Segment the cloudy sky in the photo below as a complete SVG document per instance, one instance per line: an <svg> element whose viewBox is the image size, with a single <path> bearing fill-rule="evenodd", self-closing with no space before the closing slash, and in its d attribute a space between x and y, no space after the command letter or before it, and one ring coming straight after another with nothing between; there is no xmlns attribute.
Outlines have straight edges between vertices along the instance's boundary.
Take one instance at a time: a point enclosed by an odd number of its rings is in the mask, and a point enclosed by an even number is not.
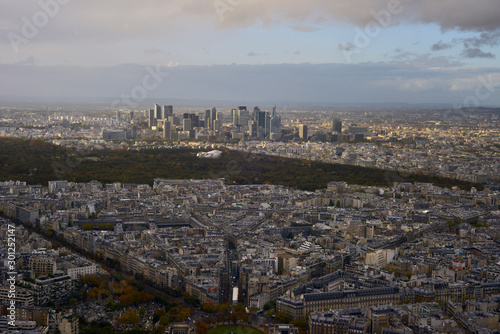
<svg viewBox="0 0 500 334"><path fill-rule="evenodd" d="M100 0L0 0L0 95L3 99L38 97L69 97L108 98L112 101L131 94L135 103L144 98L173 98L227 100L289 100L309 102L348 103L392 102L500 105L500 1L496 0L170 0Z"/></svg>

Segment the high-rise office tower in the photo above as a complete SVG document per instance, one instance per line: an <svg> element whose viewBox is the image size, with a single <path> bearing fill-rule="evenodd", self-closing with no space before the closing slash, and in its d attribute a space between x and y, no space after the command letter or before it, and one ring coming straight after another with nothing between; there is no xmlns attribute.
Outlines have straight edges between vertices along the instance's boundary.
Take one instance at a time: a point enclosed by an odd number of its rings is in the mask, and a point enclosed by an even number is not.
<svg viewBox="0 0 500 334"><path fill-rule="evenodd" d="M171 139L171 123L169 121L165 121L163 127L163 138L169 140Z"/></svg>
<svg viewBox="0 0 500 334"><path fill-rule="evenodd" d="M258 129L257 122L255 121L249 121L249 133L250 137L255 138L258 136Z"/></svg>
<svg viewBox="0 0 500 334"><path fill-rule="evenodd" d="M338 119L334 118L332 122L332 132L342 133L342 121Z"/></svg>
<svg viewBox="0 0 500 334"><path fill-rule="evenodd" d="M211 130L213 126L213 122L211 116L211 111L212 110L208 109L206 110L205 111L205 128Z"/></svg>
<svg viewBox="0 0 500 334"><path fill-rule="evenodd" d="M183 119L190 119L191 121L191 128L198 127L199 127L199 115L198 115L191 113L183 113Z"/></svg>
<svg viewBox="0 0 500 334"><path fill-rule="evenodd" d="M190 114L190 118L192 123L192 128L198 128L199 126L199 115L194 114Z"/></svg>
<svg viewBox="0 0 500 334"><path fill-rule="evenodd" d="M168 121L175 126L180 125L180 119L174 115L172 115L168 117Z"/></svg>
<svg viewBox="0 0 500 334"><path fill-rule="evenodd" d="M270 137L271 129L271 120L272 118L270 113L269 112L265 112L265 134L266 138L268 138Z"/></svg>
<svg viewBox="0 0 500 334"><path fill-rule="evenodd" d="M255 108L254 106L253 113L253 118L252 116L253 120L254 120L258 122L260 109L257 105Z"/></svg>
<svg viewBox="0 0 500 334"><path fill-rule="evenodd" d="M248 125L248 123L250 119L250 114L248 110L244 109L245 110L239 110L238 113L239 113L238 118L238 122L239 126L246 129Z"/></svg>
<svg viewBox="0 0 500 334"><path fill-rule="evenodd" d="M148 125L150 128L157 125L156 121L157 121L155 117L155 110L150 110L149 112Z"/></svg>
<svg viewBox="0 0 500 334"><path fill-rule="evenodd" d="M157 119L162 119L162 110L160 106L161 105L155 104L154 109L154 117Z"/></svg>
<svg viewBox="0 0 500 334"><path fill-rule="evenodd" d="M234 127L236 123L237 125L237 109L232 109L231 112L231 123L232 123Z"/></svg>
<svg viewBox="0 0 500 334"><path fill-rule="evenodd" d="M257 119L258 125L260 128L265 129L266 125L266 112L264 111L260 111L259 109Z"/></svg>
<svg viewBox="0 0 500 334"><path fill-rule="evenodd" d="M214 131L220 131L222 128L222 119L216 119L213 123Z"/></svg>
<svg viewBox="0 0 500 334"><path fill-rule="evenodd" d="M299 127L299 137L303 140L307 140L308 136L307 131L307 125L303 124L300 124Z"/></svg>
<svg viewBox="0 0 500 334"><path fill-rule="evenodd" d="M164 119L168 119L168 117L173 115L173 107L174 106L170 105L165 106L165 104L162 108L162 118Z"/></svg>
<svg viewBox="0 0 500 334"><path fill-rule="evenodd" d="M217 116L217 111L215 107L214 106L211 110L211 114L210 117L212 124L213 127L213 122L218 119Z"/></svg>
<svg viewBox="0 0 500 334"><path fill-rule="evenodd" d="M217 119L217 111L215 107L211 108L213 109L209 109L205 110L205 127L210 130L213 130L214 128L214 123Z"/></svg>
<svg viewBox="0 0 500 334"><path fill-rule="evenodd" d="M188 131L192 130L192 122L190 118L184 118L183 121L183 131Z"/></svg>

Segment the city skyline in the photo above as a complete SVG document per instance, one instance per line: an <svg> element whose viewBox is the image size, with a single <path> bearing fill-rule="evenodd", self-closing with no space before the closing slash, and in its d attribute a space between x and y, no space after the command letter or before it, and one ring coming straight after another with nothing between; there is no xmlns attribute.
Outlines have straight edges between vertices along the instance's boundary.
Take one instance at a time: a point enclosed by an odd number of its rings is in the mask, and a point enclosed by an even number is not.
<svg viewBox="0 0 500 334"><path fill-rule="evenodd" d="M156 81L148 80L147 98L171 98L229 100L288 100L323 103L381 103L385 102L426 103L448 103L469 106L500 104L500 97L496 94L500 81L500 71L496 59L500 43L499 2L484 0L474 4L463 1L361 1L357 7L346 1L329 2L317 0L306 3L291 1L274 1L270 3L234 0L157 2L117 4L114 0L95 6L91 2L45 0L28 4L6 1L0 18L2 35L0 64L2 100L27 100L45 97L64 98L115 99L130 93L152 71L157 71Z"/></svg>

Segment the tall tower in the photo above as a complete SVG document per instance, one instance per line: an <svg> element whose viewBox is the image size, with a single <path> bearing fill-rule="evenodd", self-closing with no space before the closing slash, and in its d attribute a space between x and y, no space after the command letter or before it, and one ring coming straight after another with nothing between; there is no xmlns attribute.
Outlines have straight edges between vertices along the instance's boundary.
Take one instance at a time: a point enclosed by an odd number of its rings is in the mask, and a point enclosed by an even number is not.
<svg viewBox="0 0 500 334"><path fill-rule="evenodd" d="M342 121L336 118L334 118L332 122L332 132L342 133Z"/></svg>
<svg viewBox="0 0 500 334"><path fill-rule="evenodd" d="M156 104L155 103L154 110L154 117L157 119L162 119L162 111L160 105Z"/></svg>
<svg viewBox="0 0 500 334"><path fill-rule="evenodd" d="M299 127L299 137L303 140L307 140L308 136L307 131L307 125L303 124L300 124Z"/></svg>
<svg viewBox="0 0 500 334"><path fill-rule="evenodd" d="M148 124L150 128L157 125L156 122L157 121L155 117L155 110L150 110L149 113Z"/></svg>
<svg viewBox="0 0 500 334"><path fill-rule="evenodd" d="M192 130L192 122L190 118L184 118L183 121L183 131L188 131Z"/></svg>
<svg viewBox="0 0 500 334"><path fill-rule="evenodd" d="M168 117L173 115L173 107L174 106L170 105L165 106L165 104L162 108L163 119L168 119Z"/></svg>
<svg viewBox="0 0 500 334"><path fill-rule="evenodd" d="M211 114L210 116L212 124L217 118L217 111L215 107L214 106L211 110Z"/></svg>
<svg viewBox="0 0 500 334"><path fill-rule="evenodd" d="M206 110L205 111L205 128L211 130L212 128L213 119L211 117L211 111L212 110L208 109Z"/></svg>
<svg viewBox="0 0 500 334"><path fill-rule="evenodd" d="M163 138L169 140L171 139L171 123L169 121L165 121L163 127Z"/></svg>

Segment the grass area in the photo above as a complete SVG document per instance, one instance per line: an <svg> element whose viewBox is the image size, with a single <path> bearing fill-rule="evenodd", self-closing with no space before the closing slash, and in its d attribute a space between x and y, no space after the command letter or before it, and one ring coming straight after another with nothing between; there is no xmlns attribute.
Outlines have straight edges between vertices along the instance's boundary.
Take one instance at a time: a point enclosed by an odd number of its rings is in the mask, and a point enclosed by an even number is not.
<svg viewBox="0 0 500 334"><path fill-rule="evenodd" d="M213 329L209 329L208 334L231 334L231 330L235 334L263 334L263 332L259 330L255 329L251 327L245 327L233 325L234 326L221 326Z"/></svg>

